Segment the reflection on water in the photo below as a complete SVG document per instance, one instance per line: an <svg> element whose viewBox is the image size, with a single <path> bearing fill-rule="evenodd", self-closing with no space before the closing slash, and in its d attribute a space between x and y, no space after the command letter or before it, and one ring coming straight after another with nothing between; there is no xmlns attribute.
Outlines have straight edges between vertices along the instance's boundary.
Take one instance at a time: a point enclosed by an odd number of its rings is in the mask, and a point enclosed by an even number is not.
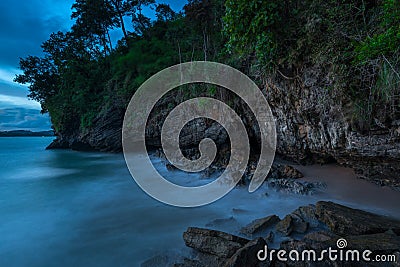
<svg viewBox="0 0 400 267"><path fill-rule="evenodd" d="M268 189L264 187L250 195L245 187L235 189L222 199L213 204L198 208L185 209L167 206L154 200L141 191L130 176L122 156L118 154L86 153L59 150L47 151L43 148L52 140L48 138L0 138L0 266L85 266L89 265L104 266L137 266L146 259L165 251L174 255L188 253L182 239L182 232L189 226L209 226L235 233L243 225L256 218L272 214L282 216L302 205L313 203L321 199L337 199L341 202L395 216L400 217L399 211L394 204L400 200L399 194L355 179L348 170L334 166L322 167L303 167L308 180L312 177L329 179L327 193L311 196L299 196L271 192L265 193ZM191 186L200 176L178 172L168 172L158 159L153 162L162 173L168 173L171 179ZM219 219L234 217L221 225Z"/></svg>

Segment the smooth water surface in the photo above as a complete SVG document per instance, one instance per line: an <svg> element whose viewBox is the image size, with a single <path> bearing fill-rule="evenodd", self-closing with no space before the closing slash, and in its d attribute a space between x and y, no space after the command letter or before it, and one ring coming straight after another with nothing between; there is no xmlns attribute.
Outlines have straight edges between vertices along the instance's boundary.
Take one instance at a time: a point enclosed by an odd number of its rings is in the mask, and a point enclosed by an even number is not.
<svg viewBox="0 0 400 267"><path fill-rule="evenodd" d="M272 214L283 216L299 206L316 202L321 199L335 199L335 195L322 193L311 196L300 196L273 192L264 187L251 194L243 187L235 189L222 199L210 205L198 208L178 208L165 205L146 195L135 183L128 172L122 154L84 153L65 150L44 150L53 138L21 137L17 138L0 138L0 266L139 266L144 261L155 256L167 253L173 258L177 255L184 255L191 252L184 245L182 234L188 226L206 226L237 234L239 228L255 219ZM160 171L185 184L190 185L199 181L199 175L175 171L169 173L159 160L155 159L154 163ZM391 214L390 210L385 209L385 203L381 198L379 205L367 208ZM338 201L358 206L365 205L349 198L342 198ZM213 220L231 218L227 224L211 223ZM400 194L397 193L397 201L400 200ZM372 190L382 190L374 186Z"/></svg>

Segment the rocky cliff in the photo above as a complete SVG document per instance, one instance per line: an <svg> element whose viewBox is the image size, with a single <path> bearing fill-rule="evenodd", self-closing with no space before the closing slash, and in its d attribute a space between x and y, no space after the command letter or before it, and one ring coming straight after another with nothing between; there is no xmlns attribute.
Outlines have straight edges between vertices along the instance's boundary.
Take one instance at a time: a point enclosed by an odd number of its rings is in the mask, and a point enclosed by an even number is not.
<svg viewBox="0 0 400 267"><path fill-rule="evenodd" d="M277 153L302 164L336 162L354 168L359 176L379 184L400 188L400 136L400 122L395 122L389 127L377 124L376 129L363 134L352 129L351 122L352 103L337 91L328 89L335 79L329 72L317 67L310 67L305 69L294 77L289 77L283 74L273 78L265 80L262 90L270 105L277 122L277 134L278 140ZM103 109L93 121L91 127L85 130L76 130L69 134L57 133L57 139L47 148L71 148L77 150L94 150L114 152L121 152L121 133L124 110L118 103L114 105ZM229 143L229 139L225 132L214 124L204 120L198 120L185 127L181 134L182 148L190 149L196 147L201 139L205 137L212 137L220 148ZM163 120L171 109L171 103L176 104L178 98L170 95L163 100L157 107L157 112L150 117L148 124L148 144L156 147L160 146L160 131ZM246 113L241 115L249 129L250 139L257 144L257 124L245 108L241 108L239 103L239 111Z"/></svg>
<svg viewBox="0 0 400 267"><path fill-rule="evenodd" d="M357 174L361 177L382 185L400 186L400 127L399 122L394 122L389 128L376 122L376 128L363 134L352 129L352 103L337 91L327 89L334 78L330 76L329 72L324 73L320 68L309 68L293 79L286 77L267 81L264 91L270 105L277 120L277 131L278 141L277 152L301 163L317 162L322 163L333 161L354 168Z"/></svg>

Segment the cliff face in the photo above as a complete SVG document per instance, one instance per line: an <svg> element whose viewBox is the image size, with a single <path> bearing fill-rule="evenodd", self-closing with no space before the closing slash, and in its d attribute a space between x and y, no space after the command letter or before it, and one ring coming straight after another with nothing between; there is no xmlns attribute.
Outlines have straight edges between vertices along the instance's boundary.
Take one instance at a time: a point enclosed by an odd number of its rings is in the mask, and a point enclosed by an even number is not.
<svg viewBox="0 0 400 267"><path fill-rule="evenodd" d="M122 124L125 110L118 105L115 105L106 109L95 117L90 128L85 130L75 129L68 133L58 132L56 134L57 138L46 149L71 149L81 151L92 151L115 152L122 152Z"/></svg>
<svg viewBox="0 0 400 267"><path fill-rule="evenodd" d="M277 124L277 153L300 163L320 163L335 162L354 168L357 174L362 178L367 179L381 185L387 185L400 188L400 176L398 172L400 168L400 123L393 123L392 127L371 131L366 135L362 135L351 129L351 104L349 100L335 91L327 89L334 80L330 73L314 67L303 70L302 74L293 78L282 75L276 78L267 80L262 90L268 101L275 116ZM124 110L117 104L103 112L95 118L90 129L83 131L78 130L66 135L58 132L58 137L48 148L71 148L77 150L94 150L114 152L121 152L121 133ZM182 148L196 147L199 141L205 137L211 137L221 146L228 142L228 136L211 122L199 120L184 128L181 134ZM159 140L161 123L170 109L167 104L174 99L168 98L161 104L157 113L148 121L148 144L154 146L160 146ZM256 124L248 113L243 115L251 132L256 132Z"/></svg>
<svg viewBox="0 0 400 267"><path fill-rule="evenodd" d="M370 180L381 185L400 186L400 139L400 126L396 122L389 128L382 127L363 135L352 130L351 125L352 110L350 101L333 90L326 89L333 80L328 73L324 73L319 69L311 68L306 70L294 79L282 78L278 80L268 81L264 92L272 109L277 121L277 131L278 141L277 152L301 163L316 162L325 163L331 161L336 161L341 164L354 168L357 174L362 178Z"/></svg>

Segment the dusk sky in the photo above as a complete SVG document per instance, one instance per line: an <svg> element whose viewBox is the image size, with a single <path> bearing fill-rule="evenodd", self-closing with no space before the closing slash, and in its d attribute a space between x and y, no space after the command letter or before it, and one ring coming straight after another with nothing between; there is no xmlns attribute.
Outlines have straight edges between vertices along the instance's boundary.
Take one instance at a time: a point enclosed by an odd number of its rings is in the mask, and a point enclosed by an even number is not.
<svg viewBox="0 0 400 267"><path fill-rule="evenodd" d="M0 3L0 113L0 131L21 129L37 131L44 130L49 130L51 126L50 120L47 114L44 115L40 114L40 106L37 102L30 100L26 97L28 93L28 89L13 82L14 75L21 72L18 69L19 57L23 58L29 55L41 56L41 49L40 45L46 40L52 32L68 30L72 24L70 17L73 0L19 0L15 1L7 0L2 0ZM177 0L166 0L158 2L169 3L174 11L180 11L186 2ZM116 30L113 34L114 39L119 38L120 32ZM150 9L145 12L148 16L152 16Z"/></svg>

